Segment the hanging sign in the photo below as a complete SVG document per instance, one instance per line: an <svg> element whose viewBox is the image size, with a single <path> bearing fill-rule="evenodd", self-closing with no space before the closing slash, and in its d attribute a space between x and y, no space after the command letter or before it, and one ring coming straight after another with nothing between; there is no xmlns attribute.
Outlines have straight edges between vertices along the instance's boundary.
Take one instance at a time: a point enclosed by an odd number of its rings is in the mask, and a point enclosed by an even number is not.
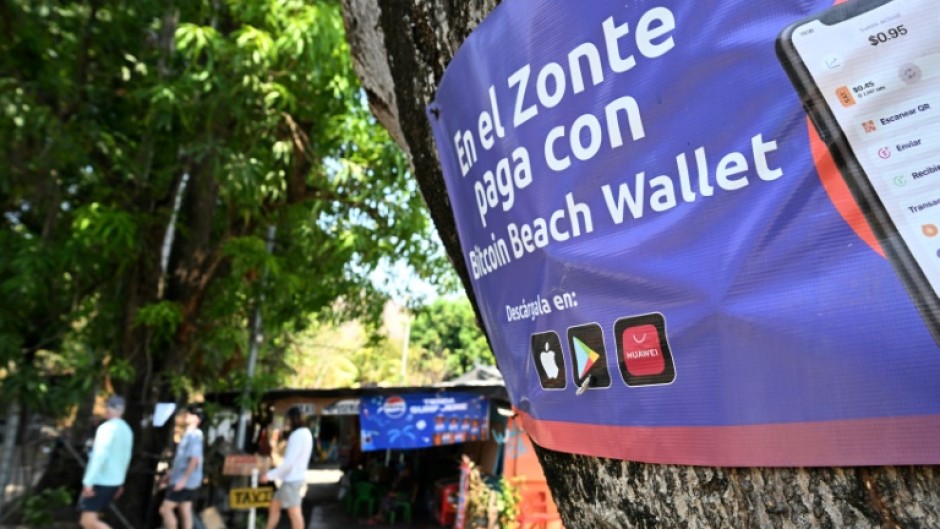
<svg viewBox="0 0 940 529"><path fill-rule="evenodd" d="M359 412L359 399L342 399L334 402L322 408L320 414L324 416L357 415Z"/></svg>
<svg viewBox="0 0 940 529"><path fill-rule="evenodd" d="M386 449L409 449L486 440L488 436L489 400L483 396L464 392L443 392L437 393L421 392L396 395L380 395L362 398L360 405L361 446L363 451Z"/></svg>

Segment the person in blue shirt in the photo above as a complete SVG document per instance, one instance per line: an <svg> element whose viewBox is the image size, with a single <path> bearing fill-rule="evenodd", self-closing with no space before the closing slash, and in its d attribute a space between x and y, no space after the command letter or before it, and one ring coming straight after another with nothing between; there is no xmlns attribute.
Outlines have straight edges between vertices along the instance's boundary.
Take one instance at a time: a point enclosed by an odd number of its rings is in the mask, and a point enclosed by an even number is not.
<svg viewBox="0 0 940 529"><path fill-rule="evenodd" d="M79 501L80 523L83 529L111 529L108 525L99 519L99 513L123 492L123 486L131 458L133 443L133 433L122 417L125 407L125 400L119 396L112 396L106 402L106 421L99 426L96 432L89 461L82 480L83 486Z"/></svg>
<svg viewBox="0 0 940 529"><path fill-rule="evenodd" d="M163 480L168 489L159 511L162 517L165 529L177 529L178 523L174 510L179 510L179 525L184 529L193 529L192 504L203 478L203 461L204 439L200 426L204 419L204 413L197 405L190 405L185 416L186 430L176 450L170 473Z"/></svg>

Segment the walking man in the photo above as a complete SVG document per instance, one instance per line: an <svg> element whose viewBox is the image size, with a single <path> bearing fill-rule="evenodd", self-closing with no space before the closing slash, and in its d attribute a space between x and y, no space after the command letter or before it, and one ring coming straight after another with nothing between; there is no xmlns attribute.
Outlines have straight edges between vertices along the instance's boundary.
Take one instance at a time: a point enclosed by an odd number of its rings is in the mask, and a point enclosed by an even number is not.
<svg viewBox="0 0 940 529"><path fill-rule="evenodd" d="M292 529L304 529L304 523L301 507L302 498L301 493L306 481L306 473L310 460L313 447L313 438L310 429L303 424L303 419L301 410L295 406L288 410L286 417L291 431L288 439L282 464L261 476L260 483L266 483L273 480L281 480L282 482L269 506L267 529L274 529L279 522L282 508L287 510L288 515Z"/></svg>
<svg viewBox="0 0 940 529"><path fill-rule="evenodd" d="M99 426L96 432L89 461L82 480L83 487L79 501L80 523L83 529L111 529L108 525L99 519L99 513L123 492L123 488L131 456L133 444L133 433L122 417L125 407L125 400L119 396L112 396L106 402L106 421Z"/></svg>
<svg viewBox="0 0 940 529"><path fill-rule="evenodd" d="M193 525L192 503L203 480L203 462L204 440L200 426L204 419L204 414L199 407L192 405L188 408L185 418L186 430L176 450L170 473L164 480L167 490L159 511L163 520L165 529L192 529ZM179 525L174 511L179 510Z"/></svg>

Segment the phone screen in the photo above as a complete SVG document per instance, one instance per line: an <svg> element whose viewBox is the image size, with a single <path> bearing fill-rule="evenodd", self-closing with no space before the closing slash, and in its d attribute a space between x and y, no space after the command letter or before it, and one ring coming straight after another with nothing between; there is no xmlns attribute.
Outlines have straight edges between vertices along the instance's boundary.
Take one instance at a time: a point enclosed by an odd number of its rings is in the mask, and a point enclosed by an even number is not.
<svg viewBox="0 0 940 529"><path fill-rule="evenodd" d="M828 22L824 16L798 26L791 33L792 44L815 83L824 102L830 109L864 174L855 177L865 178L935 294L940 297L940 30L940 13L936 0L894 0L845 20Z"/></svg>

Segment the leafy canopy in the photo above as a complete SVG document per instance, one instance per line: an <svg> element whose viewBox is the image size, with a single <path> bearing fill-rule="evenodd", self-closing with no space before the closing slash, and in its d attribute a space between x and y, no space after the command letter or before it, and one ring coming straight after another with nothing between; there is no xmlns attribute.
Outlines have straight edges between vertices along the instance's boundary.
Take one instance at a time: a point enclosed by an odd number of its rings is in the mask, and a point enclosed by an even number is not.
<svg viewBox="0 0 940 529"><path fill-rule="evenodd" d="M231 389L243 383L250 314L260 302L263 326L262 373L274 374L295 334L314 320L378 319L385 299L368 278L382 260L403 260L422 277L441 277L447 270L404 156L372 118L352 70L338 2L326 0L146 0L124 1L10 0L0 4L0 24L6 29L0 50L0 298L17 302L0 304L0 369L5 396L35 394L50 372L74 375L55 386L63 391L56 402L67 402L91 388L102 377L138 388L168 383L175 391ZM276 227L272 253L266 249L267 227ZM276 379L261 377L258 384L274 384Z"/></svg>
<svg viewBox="0 0 940 529"><path fill-rule="evenodd" d="M453 299L440 298L417 312L411 331L412 341L415 346L423 349L438 357L445 358L447 371L450 376L458 376L478 365L494 365L495 361L485 337L479 327L472 307L465 295Z"/></svg>

